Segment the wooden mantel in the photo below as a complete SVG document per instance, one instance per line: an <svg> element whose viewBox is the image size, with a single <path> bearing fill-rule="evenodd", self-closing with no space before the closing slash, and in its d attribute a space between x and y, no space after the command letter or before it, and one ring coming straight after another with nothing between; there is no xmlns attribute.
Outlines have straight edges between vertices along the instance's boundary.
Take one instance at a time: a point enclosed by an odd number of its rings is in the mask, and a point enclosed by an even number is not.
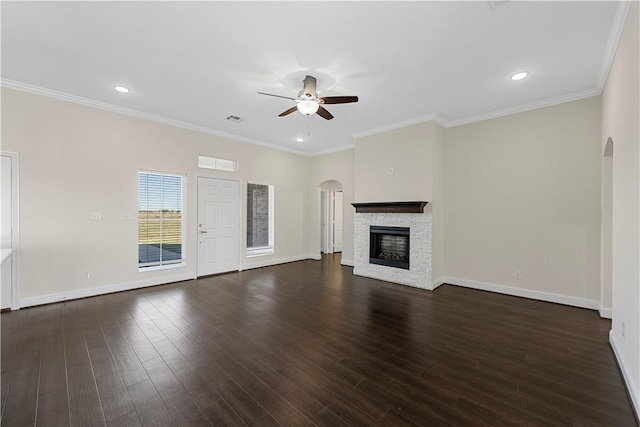
<svg viewBox="0 0 640 427"><path fill-rule="evenodd" d="M428 202L426 201L408 201L404 202L380 202L358 203L352 203L356 210L356 213L424 213L424 208Z"/></svg>

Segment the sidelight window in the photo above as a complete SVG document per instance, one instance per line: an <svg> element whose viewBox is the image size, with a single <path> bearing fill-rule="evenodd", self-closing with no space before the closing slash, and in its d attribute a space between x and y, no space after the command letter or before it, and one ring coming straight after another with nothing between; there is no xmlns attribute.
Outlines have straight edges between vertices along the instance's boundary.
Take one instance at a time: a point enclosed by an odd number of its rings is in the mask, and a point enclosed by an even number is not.
<svg viewBox="0 0 640 427"><path fill-rule="evenodd" d="M247 183L247 256L253 256L270 254L274 254L274 186L266 185Z"/></svg>

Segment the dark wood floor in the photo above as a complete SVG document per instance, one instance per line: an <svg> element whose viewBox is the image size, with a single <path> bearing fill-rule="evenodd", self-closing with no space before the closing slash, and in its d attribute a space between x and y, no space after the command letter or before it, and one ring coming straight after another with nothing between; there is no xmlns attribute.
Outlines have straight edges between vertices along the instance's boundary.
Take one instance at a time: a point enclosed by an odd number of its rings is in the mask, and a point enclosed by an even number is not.
<svg viewBox="0 0 640 427"><path fill-rule="evenodd" d="M44 425L224 425L289 426L324 425L515 426L637 426L607 339L610 322L599 318L597 312L445 285L431 292L354 276L350 268L341 267L336 256L220 276L22 310L2 314L1 404L3 426Z"/></svg>

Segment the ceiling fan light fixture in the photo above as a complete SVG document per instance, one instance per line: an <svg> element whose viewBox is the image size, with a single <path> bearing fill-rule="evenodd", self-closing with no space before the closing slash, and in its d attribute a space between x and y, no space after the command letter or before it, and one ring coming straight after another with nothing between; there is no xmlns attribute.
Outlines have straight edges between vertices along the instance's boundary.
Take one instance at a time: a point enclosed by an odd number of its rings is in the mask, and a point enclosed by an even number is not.
<svg viewBox="0 0 640 427"><path fill-rule="evenodd" d="M297 108L300 113L306 116L310 116L316 113L319 107L318 103L314 101L304 100L306 101L301 101L297 103Z"/></svg>

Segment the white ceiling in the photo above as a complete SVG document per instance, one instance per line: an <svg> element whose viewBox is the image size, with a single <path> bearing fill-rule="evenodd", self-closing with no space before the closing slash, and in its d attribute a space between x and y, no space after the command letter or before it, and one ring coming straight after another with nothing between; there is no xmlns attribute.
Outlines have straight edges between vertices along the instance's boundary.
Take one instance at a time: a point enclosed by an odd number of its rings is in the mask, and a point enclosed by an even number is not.
<svg viewBox="0 0 640 427"><path fill-rule="evenodd" d="M337 150L353 144L353 137L433 118L448 126L600 93L620 33L624 7L617 2L534 2L512 1L491 9L488 1L460 2L12 2L2 1L2 85L44 93L128 113L311 155ZM360 103L326 106L335 118L329 122L317 116L307 117L295 113L283 118L276 115L294 105L292 101L256 94L260 91L295 97L306 73L317 77L319 95L358 95ZM515 83L508 76L519 70L530 70L529 78ZM117 94L112 87L118 83L133 89L128 95ZM237 124L224 119L231 114L245 119Z"/></svg>

